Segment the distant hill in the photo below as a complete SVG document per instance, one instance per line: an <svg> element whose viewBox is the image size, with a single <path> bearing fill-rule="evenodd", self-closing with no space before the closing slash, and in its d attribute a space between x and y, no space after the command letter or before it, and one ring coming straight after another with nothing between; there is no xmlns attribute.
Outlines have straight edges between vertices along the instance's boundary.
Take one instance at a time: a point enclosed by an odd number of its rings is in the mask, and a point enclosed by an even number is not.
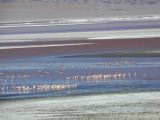
<svg viewBox="0 0 160 120"><path fill-rule="evenodd" d="M131 16L156 15L160 15L159 9L160 7L160 0L0 0L0 22L8 22L35 21L41 21L57 19L72 18L90 18L105 17L110 18L108 17Z"/></svg>
<svg viewBox="0 0 160 120"><path fill-rule="evenodd" d="M68 3L70 4L72 3L83 4L81 3L88 4L94 3L99 4L110 5L117 4L115 5L119 4L123 4L136 5L143 5L147 4L150 5L155 4L159 4L160 2L160 0L0 0L1 3L6 3L21 2L41 2L58 4L61 3Z"/></svg>

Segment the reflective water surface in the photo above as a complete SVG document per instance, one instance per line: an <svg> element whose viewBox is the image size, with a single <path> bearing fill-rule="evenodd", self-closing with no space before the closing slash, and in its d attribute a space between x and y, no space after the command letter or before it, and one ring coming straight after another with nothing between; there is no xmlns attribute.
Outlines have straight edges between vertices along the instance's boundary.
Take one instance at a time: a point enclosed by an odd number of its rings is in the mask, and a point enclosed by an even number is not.
<svg viewBox="0 0 160 120"><path fill-rule="evenodd" d="M160 67L160 58L158 57L124 58L58 58L48 56L50 57L45 57L16 59L10 60L0 64L0 93L1 99L6 98L27 97L58 96L75 95L93 93L128 92L154 91L160 91L160 77L159 73Z"/></svg>

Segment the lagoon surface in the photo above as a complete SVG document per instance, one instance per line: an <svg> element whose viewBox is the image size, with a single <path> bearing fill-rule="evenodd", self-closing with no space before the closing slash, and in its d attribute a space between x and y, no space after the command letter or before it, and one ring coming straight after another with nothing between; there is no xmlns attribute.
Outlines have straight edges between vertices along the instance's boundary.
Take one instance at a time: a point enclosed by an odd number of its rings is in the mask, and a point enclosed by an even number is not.
<svg viewBox="0 0 160 120"><path fill-rule="evenodd" d="M1 85L0 94L0 99L13 98L19 98L55 96L65 96L86 94L103 93L109 93L116 92L120 93L152 91L160 91L160 77L159 73L160 67L160 57L148 57L116 58L59 58L48 56L50 57L39 57L13 59L7 61L1 62L0 67L0 82L1 80L0 87Z"/></svg>
<svg viewBox="0 0 160 120"><path fill-rule="evenodd" d="M74 57L72 58L48 56L44 57L18 58L2 60L0 66L0 105L0 120L26 120L30 119L35 120L52 120L50 119L59 120L103 120L107 119L114 120L136 120L134 119L143 120L158 120L160 116L160 103L159 105L160 97L160 77L159 73L160 67L160 57L134 57L112 58L80 58Z"/></svg>
<svg viewBox="0 0 160 120"><path fill-rule="evenodd" d="M160 0L70 0L0 0L0 91L0 120L40 120L103 120L109 119L114 120L159 120L160 116L160 73L159 75L160 67L160 15L159 17Z"/></svg>

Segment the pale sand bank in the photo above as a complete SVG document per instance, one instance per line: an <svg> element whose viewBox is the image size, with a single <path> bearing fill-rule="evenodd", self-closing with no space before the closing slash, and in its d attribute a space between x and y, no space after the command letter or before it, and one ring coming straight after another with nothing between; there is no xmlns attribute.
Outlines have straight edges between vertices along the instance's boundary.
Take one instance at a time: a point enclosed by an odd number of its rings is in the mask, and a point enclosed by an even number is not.
<svg viewBox="0 0 160 120"><path fill-rule="evenodd" d="M146 92L144 93L135 93L115 94L111 94L91 95L77 96L49 98L35 99L22 100L8 101L1 101L0 104L0 119L3 120L11 120L9 119L16 120L29 120L27 119L37 120L41 119L42 120L52 120L50 119L59 120L72 120L70 119L77 120L104 120L108 119L115 120L150 120L158 120L160 117L160 92Z"/></svg>

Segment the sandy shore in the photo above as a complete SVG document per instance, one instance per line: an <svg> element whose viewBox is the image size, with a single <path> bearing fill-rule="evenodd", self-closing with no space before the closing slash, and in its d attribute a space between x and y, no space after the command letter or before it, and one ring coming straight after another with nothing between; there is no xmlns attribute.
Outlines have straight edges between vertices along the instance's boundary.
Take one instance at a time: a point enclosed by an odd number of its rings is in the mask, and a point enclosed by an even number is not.
<svg viewBox="0 0 160 120"><path fill-rule="evenodd" d="M49 98L35 99L22 100L4 101L0 101L0 119L3 120L11 120L9 119L16 120L29 120L27 119L37 120L41 119L42 120L52 120L50 119L59 120L104 120L108 119L113 120L125 120L123 119L130 120L158 120L160 116L160 102L159 104L160 98L160 92L147 92L143 93L133 93L115 94L111 94L91 95L77 96Z"/></svg>

